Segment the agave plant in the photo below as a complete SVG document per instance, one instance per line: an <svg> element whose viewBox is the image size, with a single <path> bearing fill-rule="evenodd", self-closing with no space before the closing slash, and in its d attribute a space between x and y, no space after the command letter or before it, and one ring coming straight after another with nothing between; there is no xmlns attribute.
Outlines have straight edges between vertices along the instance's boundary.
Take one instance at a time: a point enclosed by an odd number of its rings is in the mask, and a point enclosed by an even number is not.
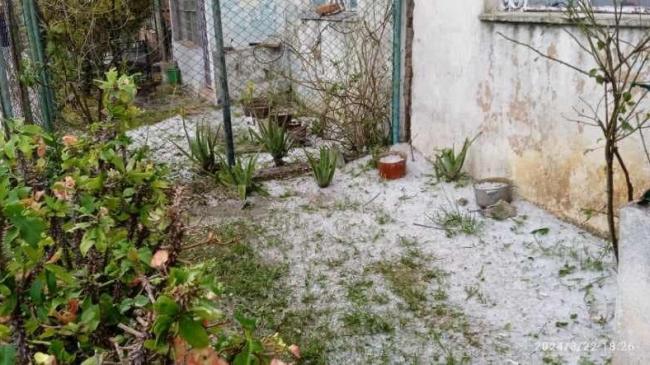
<svg viewBox="0 0 650 365"><path fill-rule="evenodd" d="M259 132L252 129L250 129L251 137L257 142L263 146L265 151L269 153L272 157L276 166L280 166L284 165L284 159L293 146L294 145L294 141L285 128L271 121L259 122Z"/></svg>
<svg viewBox="0 0 650 365"><path fill-rule="evenodd" d="M186 124L185 119L183 119L183 126L188 146L186 149L173 142L176 147L203 171L208 173L213 174L219 171L222 165L219 150L219 146L221 126L216 128L205 122L199 123L196 128L192 137L189 133Z"/></svg>
<svg viewBox="0 0 650 365"><path fill-rule="evenodd" d="M234 166L229 166L226 162L222 160L222 164L224 167L220 172L218 176L220 181L225 185L236 189L241 200L245 201L250 194L254 192L264 192L261 186L255 183L254 179L254 175L256 171L257 159L256 155L245 160L238 158Z"/></svg>
<svg viewBox="0 0 650 365"><path fill-rule="evenodd" d="M335 174L337 166L338 156L337 152L335 150L325 147L320 147L319 159L318 159L306 152L305 153L317 183L319 187L324 188L328 187L331 183Z"/></svg>
<svg viewBox="0 0 650 365"><path fill-rule="evenodd" d="M443 180L446 182L454 182L459 180L465 176L462 170L466 160L467 155L471 146L476 139L476 138L471 140L467 138L466 139L461 150L457 155L454 148L447 148L440 151L435 157L434 166L435 173L438 180Z"/></svg>

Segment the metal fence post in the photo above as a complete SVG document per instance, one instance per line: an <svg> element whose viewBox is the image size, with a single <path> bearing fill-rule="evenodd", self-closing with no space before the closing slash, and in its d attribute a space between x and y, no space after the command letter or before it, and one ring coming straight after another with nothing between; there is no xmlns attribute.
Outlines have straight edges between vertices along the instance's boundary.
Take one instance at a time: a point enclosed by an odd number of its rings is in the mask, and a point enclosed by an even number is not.
<svg viewBox="0 0 650 365"><path fill-rule="evenodd" d="M13 107L11 101L11 91L7 75L8 70L5 58L4 52L0 51L0 102L2 109L3 119L10 119L14 117Z"/></svg>
<svg viewBox="0 0 650 365"><path fill-rule="evenodd" d="M43 121L47 130L53 131L54 127L54 116L55 112L54 105L54 99L50 83L49 75L47 70L45 57L39 20L34 0L23 0L23 14L28 35L32 56L32 61L36 62L39 69L39 73L41 109L43 116Z"/></svg>
<svg viewBox="0 0 650 365"><path fill-rule="evenodd" d="M21 39L19 34L20 28L15 16L14 0L6 0L5 2L7 29L8 27L10 46L10 53L11 57L10 61L18 74L22 73L23 67L21 63L21 57L23 49ZM26 123L33 123L34 121L31 105L30 104L29 91L26 85L18 80L17 84L20 100L19 110L20 108L19 114L24 118Z"/></svg>
<svg viewBox="0 0 650 365"><path fill-rule="evenodd" d="M391 138L393 144L400 143L401 104L402 60L402 13L403 11L402 0L393 0L393 56L392 65L393 69L392 82L392 110L391 125L392 129Z"/></svg>
<svg viewBox="0 0 650 365"><path fill-rule="evenodd" d="M217 92L217 96L220 100L222 104L224 128L226 140L227 159L230 166L235 165L234 143L231 118L231 110L226 61L224 46L221 12L221 7L220 0L213 0L213 10L214 28L216 49L215 68L218 72L219 88Z"/></svg>

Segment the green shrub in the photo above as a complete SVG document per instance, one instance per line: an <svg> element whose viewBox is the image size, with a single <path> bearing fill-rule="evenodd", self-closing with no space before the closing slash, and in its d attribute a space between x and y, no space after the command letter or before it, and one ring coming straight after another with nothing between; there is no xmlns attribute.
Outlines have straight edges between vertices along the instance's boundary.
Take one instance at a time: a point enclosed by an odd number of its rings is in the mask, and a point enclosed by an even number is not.
<svg viewBox="0 0 650 365"><path fill-rule="evenodd" d="M251 128L250 133L253 139L263 146L265 151L272 155L276 167L284 165L284 160L283 160L294 145L294 141L285 128L272 121L259 122L259 133L252 129Z"/></svg>
<svg viewBox="0 0 650 365"><path fill-rule="evenodd" d="M0 363L74 364L127 363L168 363L172 357L206 355L230 360L242 353L249 353L251 343L255 343L248 323L242 323L243 334L229 333L220 324L224 321L216 300L222 288L212 275L206 274L213 263L180 267L177 258L183 245L184 227L179 189L171 188L164 168L150 161L145 150L132 149L125 135L115 130L114 119L109 123L93 126L88 135L81 137L70 135L59 138L43 132L38 126L7 120L7 134L0 134L0 312ZM110 117L117 118L128 110L113 104L107 106ZM121 99L124 106L133 100Z"/></svg>
<svg viewBox="0 0 650 365"><path fill-rule="evenodd" d="M176 147L196 165L202 171L211 174L218 172L221 167L221 160L219 156L220 136L221 127L214 128L204 121L197 125L193 136L190 135L183 117L183 126L188 146L188 150L183 148L172 141Z"/></svg>
<svg viewBox="0 0 650 365"><path fill-rule="evenodd" d="M254 192L264 192L261 186L254 181L254 177L256 170L257 160L257 156L253 157L250 157L246 160L238 158L234 166L228 166L225 160L221 163L225 166L219 175L219 180L224 184L236 190L241 200L245 201L250 194Z"/></svg>
<svg viewBox="0 0 650 365"><path fill-rule="evenodd" d="M466 177L462 171L468 153L471 146L476 139L476 138L472 140L466 139L460 152L457 155L454 148L447 148L442 150L435 156L434 165L434 171L438 180L442 180L446 182L454 182Z"/></svg>
<svg viewBox="0 0 650 365"><path fill-rule="evenodd" d="M319 187L324 188L328 187L331 183L335 174L337 166L338 156L336 150L325 147L320 147L320 158L318 159L306 152L305 153L317 183Z"/></svg>

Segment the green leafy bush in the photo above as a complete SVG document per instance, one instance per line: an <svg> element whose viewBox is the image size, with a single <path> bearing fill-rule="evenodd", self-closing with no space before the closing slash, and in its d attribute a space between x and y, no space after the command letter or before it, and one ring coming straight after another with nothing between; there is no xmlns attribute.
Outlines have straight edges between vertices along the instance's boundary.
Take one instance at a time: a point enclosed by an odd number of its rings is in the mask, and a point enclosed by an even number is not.
<svg viewBox="0 0 650 365"><path fill-rule="evenodd" d="M243 324L244 334L223 329L223 315L217 306L221 287L214 277L206 273L212 263L181 267L177 259L182 249L184 230L180 190L171 188L164 168L150 161L145 150L132 149L125 135L115 130L115 125L132 116L130 105L134 99L122 98L116 102L106 97L110 123L93 126L87 135L80 137L69 135L61 138L45 133L37 126L8 120L7 134L0 134L0 313L0 363L38 364L169 363L170 358L234 358L247 349L251 335ZM276 337L264 341L265 345L281 343Z"/></svg>
<svg viewBox="0 0 650 365"><path fill-rule="evenodd" d="M223 170L219 173L219 179L223 184L237 190L240 200L245 201L250 194L254 192L264 192L261 186L254 181L254 176L256 171L257 161L256 155L245 160L238 158L234 166L228 166L225 161L221 162L224 166Z"/></svg>
<svg viewBox="0 0 650 365"><path fill-rule="evenodd" d="M259 132L258 132L250 128L250 133L254 140L255 140L264 147L265 151L272 155L276 167L284 165L284 160L283 160L294 145L294 141L285 128L272 121L259 122Z"/></svg>
<svg viewBox="0 0 650 365"><path fill-rule="evenodd" d="M218 172L221 167L220 150L219 152L220 140L220 133L221 127L215 128L204 122L199 123L195 129L194 136L190 136L186 126L185 119L183 119L183 125L188 146L186 149L173 142L175 146L199 168L204 172L212 174Z"/></svg>
<svg viewBox="0 0 650 365"><path fill-rule="evenodd" d="M467 155L471 146L476 139L475 137L473 140L466 139L460 152L457 155L454 148L449 148L443 149L435 156L434 167L435 174L438 180L442 180L446 182L454 182L466 177L462 171Z"/></svg>
<svg viewBox="0 0 650 365"><path fill-rule="evenodd" d="M316 181L319 187L324 188L328 187L331 183L335 174L337 166L338 156L336 150L325 147L320 147L320 155L318 159L306 152L307 159L310 165Z"/></svg>

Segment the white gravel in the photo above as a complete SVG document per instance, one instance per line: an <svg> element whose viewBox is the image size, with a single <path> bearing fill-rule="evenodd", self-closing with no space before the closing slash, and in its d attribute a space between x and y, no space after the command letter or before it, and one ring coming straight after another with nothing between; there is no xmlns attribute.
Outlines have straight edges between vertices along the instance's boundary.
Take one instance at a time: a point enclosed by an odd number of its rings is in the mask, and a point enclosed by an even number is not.
<svg viewBox="0 0 650 365"><path fill-rule="evenodd" d="M477 235L449 237L443 232L413 224L432 225L427 218L443 206L448 208L461 197L473 202L472 187L457 188L449 184L432 184L432 166L416 152L414 162L409 158L409 172L405 178L392 182L380 181L375 170L366 170L367 159L348 166L338 174L330 188L320 191L310 177L268 183L267 188L272 195L264 224L279 235L285 244L266 254L288 262L291 268L290 285L294 294L292 306L316 313L325 313L319 320L341 334L330 343L329 364L414 363L420 364L443 363L452 355L457 361L467 355L471 364L605 364L612 354L606 348L612 332L615 297L615 266L606 242L556 218L526 201L515 201L520 217L500 223L475 216L483 222L483 231ZM405 310L383 276L369 274L369 268L378 263L397 260L414 251L422 257L428 269L439 268L449 273L446 306L460 309L470 324L469 328L452 330L438 338L435 315L417 315ZM348 284L369 277L376 293L388 293L391 302L384 304L369 303L363 310L376 314L394 324L395 333L369 336L348 335L340 318L354 308L346 297ZM479 345L471 345L462 332L470 332L478 339ZM316 296L316 302L307 306L301 303L305 295ZM436 301L430 298L438 286L430 282L428 300L433 307ZM469 212L479 209L472 203L460 209Z"/></svg>
<svg viewBox="0 0 650 365"><path fill-rule="evenodd" d="M255 196L251 200L250 219L278 237L280 244L260 248L268 259L286 262L290 268L286 284L293 292L287 311L303 311L317 317L303 332L321 337L328 350L329 364L426 364L449 363L450 358L469 364L605 364L611 357L607 344L612 335L615 294L615 266L606 242L556 218L531 204L521 200L513 202L520 216L500 223L474 215L484 227L478 235L449 237L440 230L424 227L433 225L428 217L443 209L459 210L470 215L477 210L471 186L458 188L451 184L434 184L431 164L416 152L412 161L408 147L400 146L401 151L409 153L408 174L405 178L390 182L381 181L376 170L367 169L368 158L355 162L338 171L331 187L320 190L309 175L286 181L276 181L264 184L270 197ZM423 263L422 270L442 270L449 274L442 286L433 279L426 282L426 307L431 309L422 313L411 311L391 283L373 268L382 263L399 262L413 257ZM169 141L185 145L181 118L173 118L154 126L133 131L129 134L137 143L150 145L157 160L170 163L180 178L191 178L188 160ZM393 330L378 334L359 334L344 325L344 316L360 311L372 314L390 324ZM238 203L208 196L204 198L207 205L202 211L206 221L232 218L230 207L238 207ZM351 286L361 281L371 282L369 291L373 296L387 300L370 300L362 304L350 302ZM216 124L221 122L220 110L204 116L191 118L190 129L200 118ZM235 117L235 129L252 127L251 118ZM453 320L433 308L451 308L457 315ZM465 207L454 207L462 197L471 203ZM297 148L290 159L299 158L305 153ZM447 298L435 298L441 288L446 292ZM334 336L320 333L326 327ZM269 156L261 156L262 161L269 161Z"/></svg>

